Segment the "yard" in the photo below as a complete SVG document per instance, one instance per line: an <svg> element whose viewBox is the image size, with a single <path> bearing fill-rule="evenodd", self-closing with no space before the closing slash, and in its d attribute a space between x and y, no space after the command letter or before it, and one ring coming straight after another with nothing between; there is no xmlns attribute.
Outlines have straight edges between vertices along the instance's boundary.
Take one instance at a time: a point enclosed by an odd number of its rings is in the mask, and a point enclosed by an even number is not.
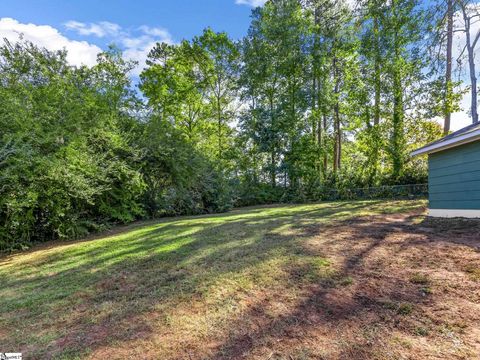
<svg viewBox="0 0 480 360"><path fill-rule="evenodd" d="M260 207L239 209L226 214L176 218L137 224L84 241L49 243L26 252L0 257L0 351L23 352L26 359L126 359L424 359L474 359L480 355L480 222L463 220L436 220L425 218L424 201L372 201Z"/></svg>

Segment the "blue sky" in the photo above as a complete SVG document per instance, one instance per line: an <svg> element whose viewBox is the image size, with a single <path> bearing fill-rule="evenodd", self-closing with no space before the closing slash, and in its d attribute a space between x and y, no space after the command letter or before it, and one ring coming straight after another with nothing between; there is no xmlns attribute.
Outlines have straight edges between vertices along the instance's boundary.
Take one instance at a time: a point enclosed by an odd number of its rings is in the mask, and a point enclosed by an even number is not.
<svg viewBox="0 0 480 360"><path fill-rule="evenodd" d="M94 63L96 54L113 42L125 51L125 56L141 63L134 75L138 75L148 52L158 40L175 43L199 34L209 25L216 31L226 31L233 39L239 39L247 32L252 8L263 4L266 0L0 0L0 38L16 39L21 32L26 39L51 50L65 48L69 51L69 59L74 65L84 64L89 65Z"/></svg>
<svg viewBox="0 0 480 360"><path fill-rule="evenodd" d="M63 32L71 38L84 40L84 37L74 33L65 31L65 23L72 20L84 23L97 23L106 21L117 24L124 28L132 31L142 26L148 26L154 28L165 28L176 41L186 38L190 38L199 33L208 25L218 31L227 31L233 38L239 38L245 34L248 28L251 8L248 3L260 5L261 1L245 1L237 3L236 0L42 0L0 0L0 16L13 18L22 23L31 23L39 25L49 25ZM91 38L90 40L100 45L99 39Z"/></svg>

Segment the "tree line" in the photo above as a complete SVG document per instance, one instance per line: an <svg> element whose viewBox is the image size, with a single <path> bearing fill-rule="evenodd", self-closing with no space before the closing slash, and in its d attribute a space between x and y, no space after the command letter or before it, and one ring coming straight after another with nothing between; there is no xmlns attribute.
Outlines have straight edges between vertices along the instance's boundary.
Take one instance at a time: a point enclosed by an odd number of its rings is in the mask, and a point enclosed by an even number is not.
<svg viewBox="0 0 480 360"><path fill-rule="evenodd" d="M330 190L396 184L421 183L426 181L426 160L409 158L410 151L448 132L451 113L457 110L459 101L465 90L461 81L452 80L452 40L454 31L463 31L469 39L457 62L465 58L472 75L470 53L475 51L479 35L471 34L471 25L477 16L475 5L453 0L426 3L415 0L363 0L353 6L342 1L324 0L270 0L262 7L252 11L250 28L243 39L234 41L225 33L208 28L192 39L173 45L158 43L150 52L137 86L132 85L129 73L136 64L123 59L121 52L114 47L99 55L96 66L75 67L66 62L66 51L51 52L24 41L13 43L4 40L0 53L0 249L9 250L27 247L32 243L52 239L75 238L104 229L115 223L125 223L144 218L225 211L234 206L290 201L295 202L324 200ZM453 14L464 14L464 30L453 27ZM432 118L445 117L444 129ZM476 121L476 107L472 105L472 120ZM472 100L476 95L476 86L471 86ZM473 68L472 85L477 71Z"/></svg>

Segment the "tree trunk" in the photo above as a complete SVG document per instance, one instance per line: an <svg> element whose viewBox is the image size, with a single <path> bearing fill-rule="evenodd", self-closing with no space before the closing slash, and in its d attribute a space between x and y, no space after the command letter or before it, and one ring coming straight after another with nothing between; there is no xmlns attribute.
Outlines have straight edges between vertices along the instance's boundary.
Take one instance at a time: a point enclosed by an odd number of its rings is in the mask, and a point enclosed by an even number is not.
<svg viewBox="0 0 480 360"><path fill-rule="evenodd" d="M478 35L472 44L470 35L471 31L471 18L468 16L465 4L462 4L462 10L465 24L466 46L468 57L469 67L469 71L471 83L471 107L472 123L478 123L477 100L477 81L475 67L474 51L475 45L478 39Z"/></svg>
<svg viewBox="0 0 480 360"><path fill-rule="evenodd" d="M272 187L276 187L276 148L274 142L272 145L271 143L271 166L270 171L271 183ZM270 95L269 104L270 102L270 111L271 121L272 131L274 130L274 126L275 118L273 112L273 97L274 96Z"/></svg>
<svg viewBox="0 0 480 360"><path fill-rule="evenodd" d="M273 149L271 153L271 167L270 171L271 183L272 187L275 187L276 185L276 176L275 165L276 167L275 160L275 149Z"/></svg>
<svg viewBox="0 0 480 360"><path fill-rule="evenodd" d="M452 94L453 90L452 85L452 59L453 37L453 13L454 15L453 2L455 0L447 0L447 35L446 64L445 103L444 135L448 134L450 130L451 119L452 105Z"/></svg>
<svg viewBox="0 0 480 360"><path fill-rule="evenodd" d="M339 94L339 78L337 62L337 59L334 55L333 62L333 69L335 81L334 95L335 99L334 108L334 149L333 170L335 174L341 168L341 132L340 125L339 102L338 98Z"/></svg>
<svg viewBox="0 0 480 360"><path fill-rule="evenodd" d="M312 94L312 114L311 118L312 122L312 134L313 144L316 144L316 137L317 129L316 124L317 126L317 121L315 116L317 112L316 96L317 92L316 73L316 67L314 63L313 71L313 75Z"/></svg>
<svg viewBox="0 0 480 360"><path fill-rule="evenodd" d="M326 149L326 136L323 136L322 142L321 143L323 155L323 178L325 179L327 178L328 160L328 155ZM327 126L327 117L325 113L323 116L323 134L326 134Z"/></svg>
<svg viewBox="0 0 480 360"><path fill-rule="evenodd" d="M401 176L403 168L403 131L404 114L403 103L403 92L400 66L399 61L401 56L400 53L400 46L398 40L398 35L395 31L394 38L394 49L395 57L393 67L393 102L394 100L393 109L393 125L392 146L393 168L393 176L397 179Z"/></svg>
<svg viewBox="0 0 480 360"><path fill-rule="evenodd" d="M320 76L319 66L320 62L319 54L320 40L319 30L320 18L320 10L318 4L314 10L314 17L315 27L313 57L313 78L314 84L313 103L317 105L314 108L315 112L313 117L314 129L316 133L314 131L314 144L316 144L316 153L318 156L317 170L320 177L326 166L322 166L321 158L322 154L322 118L321 111L322 107L321 90L321 86L322 82Z"/></svg>
<svg viewBox="0 0 480 360"><path fill-rule="evenodd" d="M318 61L318 36L315 29L314 37L314 41L312 61L312 78L313 82L312 97L312 129L313 141L315 145L316 139L316 126L317 122L316 117L317 107L320 105L316 102L317 98L318 85L317 82L317 75L318 69L317 71ZM318 14L318 9L319 8L315 7L314 14L314 20L316 26L318 21Z"/></svg>
<svg viewBox="0 0 480 360"><path fill-rule="evenodd" d="M374 79L375 94L374 111L374 125L378 125L380 120L381 83L380 69L381 63L380 44L378 19L375 16L374 23L374 34L375 40L374 38L375 47L374 52L375 50Z"/></svg>
<svg viewBox="0 0 480 360"><path fill-rule="evenodd" d="M218 129L218 156L219 160L221 160L223 155L222 146L222 114L220 102L220 97L218 96L216 100L217 100L217 117L218 125L217 123Z"/></svg>
<svg viewBox="0 0 480 360"><path fill-rule="evenodd" d="M338 101L337 101L334 106L334 129L335 133L334 158L333 171L335 173L341 169L341 152L342 148L341 143L341 130L340 121L339 106Z"/></svg>
<svg viewBox="0 0 480 360"><path fill-rule="evenodd" d="M253 180L255 185L259 184L258 183L257 164L258 163L257 158L257 147L255 137L257 130L256 108L255 94L252 94L252 105L253 133L253 137L252 135L253 141L252 147L253 163Z"/></svg>

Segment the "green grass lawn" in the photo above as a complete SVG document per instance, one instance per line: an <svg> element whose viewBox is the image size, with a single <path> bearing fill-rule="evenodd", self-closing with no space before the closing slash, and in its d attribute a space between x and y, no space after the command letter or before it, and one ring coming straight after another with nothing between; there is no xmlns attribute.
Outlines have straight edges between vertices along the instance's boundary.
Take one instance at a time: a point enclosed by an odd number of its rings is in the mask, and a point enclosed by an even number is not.
<svg viewBox="0 0 480 360"><path fill-rule="evenodd" d="M370 245L368 235L375 245L378 241L375 234L386 237L382 229L359 237L359 243L350 247L341 241L352 241L350 229L362 230L359 219L380 219L397 214L410 214L408 230L413 233L412 226L423 220L424 201L373 201L369 202L346 202L245 208L218 215L172 218L132 225L117 232L84 241L46 244L27 252L0 257L0 351L23 351L25 358L150 358L154 359L241 358L271 357L313 358L312 341L320 334L312 333L307 323L294 324L298 315L284 320L285 315L302 311L315 322L309 303L321 291L341 299L341 292L359 285L361 274L350 265ZM336 310L326 309L328 300L316 300L319 317L329 316ZM414 300L399 298L397 306L394 298L390 311L406 302L405 308L415 311ZM343 342L351 347L351 340L339 336L334 341L339 352ZM302 333L290 335L283 333L292 326ZM424 282L407 286L426 287ZM250 339L242 333L257 334ZM273 339L277 336L280 340L277 345Z"/></svg>

